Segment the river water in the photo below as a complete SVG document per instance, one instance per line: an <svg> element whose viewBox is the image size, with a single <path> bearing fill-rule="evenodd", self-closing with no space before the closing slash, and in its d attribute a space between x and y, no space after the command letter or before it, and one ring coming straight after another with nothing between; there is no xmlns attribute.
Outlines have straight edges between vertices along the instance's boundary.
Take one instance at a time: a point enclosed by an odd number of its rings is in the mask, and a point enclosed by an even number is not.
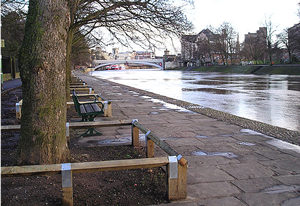
<svg viewBox="0 0 300 206"><path fill-rule="evenodd" d="M95 71L91 75L122 84L145 90L177 99L186 101L206 107L208 107L250 119L293 130L300 131L300 76L282 75L255 75L233 74L205 73L186 71L141 70L120 70L116 71Z"/></svg>

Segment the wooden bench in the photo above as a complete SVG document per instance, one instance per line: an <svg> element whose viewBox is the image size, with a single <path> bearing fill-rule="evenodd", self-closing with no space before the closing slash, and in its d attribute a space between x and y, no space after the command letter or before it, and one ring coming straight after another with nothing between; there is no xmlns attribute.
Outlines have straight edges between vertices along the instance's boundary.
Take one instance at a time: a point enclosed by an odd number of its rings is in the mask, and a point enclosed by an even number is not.
<svg viewBox="0 0 300 206"><path fill-rule="evenodd" d="M78 99L78 97L74 89L72 93L72 98L74 103L75 109L79 116L82 117L82 121L94 121L94 118L99 115L104 114L103 108L104 110L104 105L102 102L98 101L95 100L95 101L87 103L80 103ZM101 109L99 106L99 103L101 105Z"/></svg>
<svg viewBox="0 0 300 206"><path fill-rule="evenodd" d="M86 100L81 103L88 103L92 101L98 101L103 103L104 105L104 110L103 108L104 113L103 117L112 117L112 103L111 101L106 99L100 94L77 94L77 97L82 98L93 98L93 100ZM75 103L72 102L67 102L67 105L71 105ZM71 96L73 95L71 94L70 94Z"/></svg>
<svg viewBox="0 0 300 206"><path fill-rule="evenodd" d="M78 99L78 97L74 89L72 93L72 98L74 103L75 109L78 114L82 119L81 121L84 122L90 121L94 121L94 118L99 115L103 115L104 113L104 105L102 102L98 101L95 100L95 101L87 103L80 103ZM92 127L86 131L86 132L79 136L90 136L101 135L103 134ZM101 105L101 107L98 106Z"/></svg>

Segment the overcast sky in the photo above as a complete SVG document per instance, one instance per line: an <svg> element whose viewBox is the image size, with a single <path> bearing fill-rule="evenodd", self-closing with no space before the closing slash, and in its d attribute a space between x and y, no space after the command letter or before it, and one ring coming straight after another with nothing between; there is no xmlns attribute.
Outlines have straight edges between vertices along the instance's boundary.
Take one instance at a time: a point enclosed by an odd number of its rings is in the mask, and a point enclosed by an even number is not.
<svg viewBox="0 0 300 206"><path fill-rule="evenodd" d="M278 26L277 31L281 30L285 28L290 27L299 22L299 17L297 16L298 4L300 0L194 0L194 9L186 9L186 13L188 17L193 23L195 27L195 32L198 33L209 25L217 27L225 21L230 22L235 30L239 32L241 40L243 40L245 34L249 32L256 32L259 27L263 25L266 18L271 18L272 24Z"/></svg>
<svg viewBox="0 0 300 206"><path fill-rule="evenodd" d="M265 19L270 18L272 22L277 28L277 32L280 33L285 28L290 27L299 22L299 17L297 16L298 4L300 0L194 0L194 7L185 7L185 12L188 18L194 25L195 29L190 34L195 34L206 28L210 25L216 28L224 22L229 22L239 34L241 43L244 39L244 35L249 32L253 33L260 28L259 27L264 25ZM175 50L169 43L165 46L161 46L161 49L155 51L157 55L161 56L166 48L171 51L172 54L180 53L180 44L179 40L175 40ZM128 51L132 49L119 46L120 51ZM135 50L142 50L140 48L133 46ZM107 52L111 52L109 48Z"/></svg>

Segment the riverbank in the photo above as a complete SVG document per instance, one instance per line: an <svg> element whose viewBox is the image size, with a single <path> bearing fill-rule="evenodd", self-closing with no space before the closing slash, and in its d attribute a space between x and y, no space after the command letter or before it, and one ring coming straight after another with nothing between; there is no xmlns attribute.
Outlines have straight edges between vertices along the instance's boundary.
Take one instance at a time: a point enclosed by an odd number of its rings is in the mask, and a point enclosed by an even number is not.
<svg viewBox="0 0 300 206"><path fill-rule="evenodd" d="M252 74L263 75L267 74L272 75L278 74L285 75L300 75L300 64L298 65L272 65L274 66L266 65L257 65L237 66L218 66L194 67L190 68L184 67L172 69L169 70L186 70L191 71L208 72L212 72L231 73Z"/></svg>
<svg viewBox="0 0 300 206"><path fill-rule="evenodd" d="M113 103L113 119L137 119L149 129L187 159L189 163L187 179L188 179L188 197L184 202L174 203L176 205L248 205L295 205L300 202L298 189L294 188L300 188L300 164L297 160L300 156L300 151L299 147L288 144L271 137L255 132L247 127L243 127L195 112L191 109L197 109L197 105L192 105L188 108L178 107L182 102L177 100L102 79L95 78L85 74L76 74L94 88L96 93L100 93ZM166 155L156 148L155 156Z"/></svg>

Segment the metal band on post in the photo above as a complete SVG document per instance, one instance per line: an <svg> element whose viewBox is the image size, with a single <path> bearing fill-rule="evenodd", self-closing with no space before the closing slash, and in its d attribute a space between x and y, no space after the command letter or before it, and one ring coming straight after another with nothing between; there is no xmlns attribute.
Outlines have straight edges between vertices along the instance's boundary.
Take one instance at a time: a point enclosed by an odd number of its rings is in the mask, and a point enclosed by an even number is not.
<svg viewBox="0 0 300 206"><path fill-rule="evenodd" d="M105 101L103 102L104 106L104 110L107 110L108 106L108 101Z"/></svg>
<svg viewBox="0 0 300 206"><path fill-rule="evenodd" d="M18 103L16 103L16 112L19 112L19 108L20 104Z"/></svg>
<svg viewBox="0 0 300 206"><path fill-rule="evenodd" d="M61 164L62 183L63 198L62 202L63 204L61 205L66 205L70 206L73 205L73 195L72 180L72 176L71 163L63 163L65 164Z"/></svg>
<svg viewBox="0 0 300 206"><path fill-rule="evenodd" d="M132 121L132 125L136 122L138 122L138 119L133 119Z"/></svg>
<svg viewBox="0 0 300 206"><path fill-rule="evenodd" d="M181 161L179 160L183 157L182 156L180 153L177 157L177 161Z"/></svg>
<svg viewBox="0 0 300 206"><path fill-rule="evenodd" d="M169 162L169 178L172 179L177 179L178 177L178 164L177 157L175 156L168 156Z"/></svg>
<svg viewBox="0 0 300 206"><path fill-rule="evenodd" d="M69 122L66 122L66 137L70 137L69 124L70 126Z"/></svg>
<svg viewBox="0 0 300 206"><path fill-rule="evenodd" d="M138 122L138 119L133 119L131 123L131 130L132 140L132 144L135 148L139 148L140 147L139 138L139 128L134 125L135 122Z"/></svg>
<svg viewBox="0 0 300 206"><path fill-rule="evenodd" d="M92 88L89 88L89 94L92 94Z"/></svg>
<svg viewBox="0 0 300 206"><path fill-rule="evenodd" d="M62 182L62 187L64 188L68 187L72 187L72 182L71 167L71 163L65 163L61 164Z"/></svg>
<svg viewBox="0 0 300 206"><path fill-rule="evenodd" d="M149 129L148 131L145 135L145 141L147 147L147 137L151 132Z"/></svg>

